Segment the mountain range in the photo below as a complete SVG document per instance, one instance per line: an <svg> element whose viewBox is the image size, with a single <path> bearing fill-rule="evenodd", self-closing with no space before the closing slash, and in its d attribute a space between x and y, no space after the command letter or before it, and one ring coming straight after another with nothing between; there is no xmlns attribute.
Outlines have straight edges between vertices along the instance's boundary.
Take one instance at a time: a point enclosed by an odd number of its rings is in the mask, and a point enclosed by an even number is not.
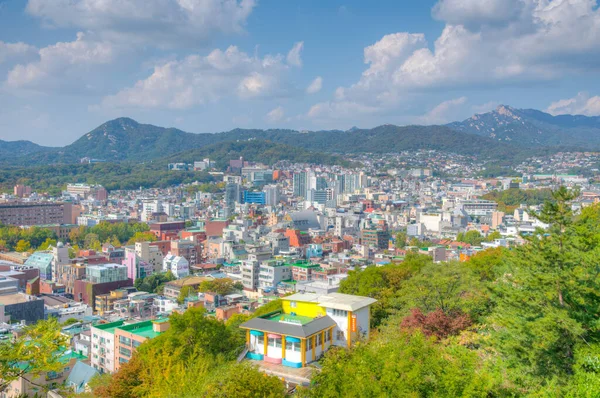
<svg viewBox="0 0 600 398"><path fill-rule="evenodd" d="M533 109L517 109L504 105L500 105L493 111L487 113L475 115L464 121L447 124L452 129L458 131L491 138L498 141L512 143L518 147L563 146L593 148L600 149L600 117L591 117L579 115L561 115L555 116Z"/></svg>
<svg viewBox="0 0 600 398"><path fill-rule="evenodd" d="M236 152L245 151L240 147L251 145L251 141L270 141L273 145L282 145L274 149L272 144L270 159L275 160L274 151L287 151L291 147L300 148L309 153L323 152L338 153L382 153L408 150L431 149L467 155L478 155L494 160L510 161L537 153L583 148L590 150L600 148L600 117L593 117L566 115L555 116L533 109L516 109L502 104L491 112L476 115L461 122L456 122L443 126L406 126L384 125L369 129L352 128L346 131L337 130L321 131L300 131L280 129L239 129L213 134L194 134L177 129L141 124L130 118L120 118L106 122L67 146L58 148L43 147L28 141L0 141L0 162L19 165L38 164L74 163L85 157L112 162L130 161L141 162L164 160L176 161L178 153L182 153L181 159L187 158L190 153L209 156L212 150L221 153L228 146L218 145L225 143L237 143ZM258 151L260 147L255 144L249 149Z"/></svg>

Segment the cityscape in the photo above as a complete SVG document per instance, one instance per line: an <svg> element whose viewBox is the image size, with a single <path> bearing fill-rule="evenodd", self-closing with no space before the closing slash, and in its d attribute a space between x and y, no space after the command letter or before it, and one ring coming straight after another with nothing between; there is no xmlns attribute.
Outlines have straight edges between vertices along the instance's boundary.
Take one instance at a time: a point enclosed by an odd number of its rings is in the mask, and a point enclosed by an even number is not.
<svg viewBox="0 0 600 398"><path fill-rule="evenodd" d="M600 57L600 11L596 0L440 0L421 2L276 3L247 0L82 0L56 1L0 2L0 73L0 179L0 398L278 397L600 397L600 101L597 74ZM365 42L363 70L351 65L351 41ZM326 68L316 77L314 63L332 63L348 63L343 72ZM284 54L274 52L294 36L291 31L307 35ZM422 30L433 36L428 45L424 33L390 32L396 24ZM329 37L360 21L364 27L343 38ZM277 15L296 15L288 28ZM313 26L328 18L332 27Z"/></svg>

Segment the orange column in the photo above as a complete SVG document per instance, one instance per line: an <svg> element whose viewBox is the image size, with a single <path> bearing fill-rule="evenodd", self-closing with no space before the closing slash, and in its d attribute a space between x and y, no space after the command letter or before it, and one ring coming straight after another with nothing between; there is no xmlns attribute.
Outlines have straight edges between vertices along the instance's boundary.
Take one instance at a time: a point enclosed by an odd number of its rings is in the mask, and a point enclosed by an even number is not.
<svg viewBox="0 0 600 398"><path fill-rule="evenodd" d="M306 339L302 338L304 339L301 339L301 358L302 366L303 368L306 364Z"/></svg>
<svg viewBox="0 0 600 398"><path fill-rule="evenodd" d="M249 350L250 348L250 330L248 329L246 329L246 345Z"/></svg>
<svg viewBox="0 0 600 398"><path fill-rule="evenodd" d="M267 334L268 333L264 332L264 345L263 343L264 351L264 356L267 356L268 340Z"/></svg>
<svg viewBox="0 0 600 398"><path fill-rule="evenodd" d="M351 345L352 340L351 333L352 312L348 310L347 334L347 346L350 347Z"/></svg>
<svg viewBox="0 0 600 398"><path fill-rule="evenodd" d="M283 334L281 339L282 343L282 360L285 359L286 347L286 338Z"/></svg>
<svg viewBox="0 0 600 398"><path fill-rule="evenodd" d="M321 342L322 352L326 351L325 350L325 332L324 329L321 333Z"/></svg>
<svg viewBox="0 0 600 398"><path fill-rule="evenodd" d="M312 338L312 360L314 361L316 358L316 335L313 335Z"/></svg>

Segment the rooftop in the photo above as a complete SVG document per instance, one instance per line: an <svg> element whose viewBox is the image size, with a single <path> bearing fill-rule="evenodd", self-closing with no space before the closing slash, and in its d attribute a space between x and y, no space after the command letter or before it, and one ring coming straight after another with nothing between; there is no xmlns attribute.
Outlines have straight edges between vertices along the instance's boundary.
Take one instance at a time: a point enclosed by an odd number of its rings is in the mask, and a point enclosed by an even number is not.
<svg viewBox="0 0 600 398"><path fill-rule="evenodd" d="M314 302L323 307L349 311L355 311L364 307L366 307L376 302L377 300L367 297L351 295L339 293L330 293L326 295L321 295L309 293L297 293L283 298L283 300L290 301Z"/></svg>
<svg viewBox="0 0 600 398"><path fill-rule="evenodd" d="M122 330L147 339L151 339L161 334L162 333L154 331L153 323L163 323L168 321L168 317L163 319L158 319L153 321L149 320L149 321L138 322L133 324L125 325L117 328L120 330Z"/></svg>
<svg viewBox="0 0 600 398"><path fill-rule="evenodd" d="M114 334L115 329L123 325L125 321L122 320L118 321L109 323L101 324L94 325L93 327L109 333Z"/></svg>

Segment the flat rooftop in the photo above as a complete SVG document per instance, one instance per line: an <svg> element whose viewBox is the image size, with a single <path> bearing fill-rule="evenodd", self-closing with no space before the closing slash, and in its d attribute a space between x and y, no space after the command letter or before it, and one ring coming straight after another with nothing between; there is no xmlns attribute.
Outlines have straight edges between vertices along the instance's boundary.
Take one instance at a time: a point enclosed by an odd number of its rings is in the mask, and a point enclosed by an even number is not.
<svg viewBox="0 0 600 398"><path fill-rule="evenodd" d="M124 324L124 320L122 320L114 322L101 324L94 325L93 327L109 333L114 334L114 330Z"/></svg>
<svg viewBox="0 0 600 398"><path fill-rule="evenodd" d="M27 302L28 301L26 296L22 294L17 293L15 294L1 295L0 298L0 305L9 305Z"/></svg>
<svg viewBox="0 0 600 398"><path fill-rule="evenodd" d="M378 301L369 297L358 296L339 293L330 293L325 295L321 295L309 293L299 293L283 298L287 301L314 302L324 307L348 311L354 311L370 305Z"/></svg>
<svg viewBox="0 0 600 398"><path fill-rule="evenodd" d="M312 321L314 318L303 316L294 315L288 314L280 313L278 314L274 314L264 318L268 320L276 322L296 324L304 325Z"/></svg>

